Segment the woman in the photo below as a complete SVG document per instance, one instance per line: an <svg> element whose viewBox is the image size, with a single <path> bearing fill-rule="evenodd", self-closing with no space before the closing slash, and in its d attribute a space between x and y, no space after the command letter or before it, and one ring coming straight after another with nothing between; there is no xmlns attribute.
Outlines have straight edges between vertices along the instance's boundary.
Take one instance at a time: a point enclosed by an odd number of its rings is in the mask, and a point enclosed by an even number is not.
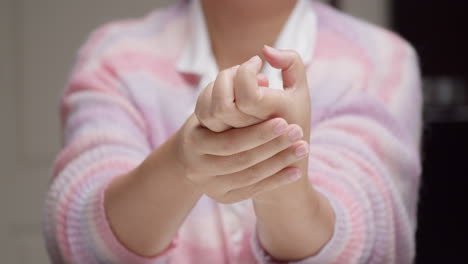
<svg viewBox="0 0 468 264"><path fill-rule="evenodd" d="M45 212L45 235L50 256L55 263L410 263L414 256L414 241L417 195L420 172L419 146L421 127L421 95L417 62L414 50L394 34L357 20L312 0L261 0L251 1L191 0L157 11L142 19L109 24L97 30L83 47L69 84L62 98L61 116L64 127L64 148L56 160Z"/></svg>

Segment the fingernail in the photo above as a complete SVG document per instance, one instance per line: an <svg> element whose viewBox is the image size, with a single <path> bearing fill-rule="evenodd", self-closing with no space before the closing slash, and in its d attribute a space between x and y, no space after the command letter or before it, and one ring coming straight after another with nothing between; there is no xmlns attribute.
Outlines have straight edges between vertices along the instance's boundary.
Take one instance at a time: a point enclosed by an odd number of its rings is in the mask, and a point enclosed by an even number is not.
<svg viewBox="0 0 468 264"><path fill-rule="evenodd" d="M296 181L300 178L301 178L302 173L300 172L302 171L296 170L291 170L289 173L287 180L287 182L292 182Z"/></svg>
<svg viewBox="0 0 468 264"><path fill-rule="evenodd" d="M264 45L264 47L267 51L268 49L268 52L276 54L278 53L278 50L268 45Z"/></svg>
<svg viewBox="0 0 468 264"><path fill-rule="evenodd" d="M295 127L289 131L288 136L291 141L294 142L302 138L303 137L302 130L298 127L297 126Z"/></svg>
<svg viewBox="0 0 468 264"><path fill-rule="evenodd" d="M274 124L274 130L277 135L283 134L287 128L288 126L288 124L282 119L278 119Z"/></svg>
<svg viewBox="0 0 468 264"><path fill-rule="evenodd" d="M254 62L256 63L260 61L261 60L259 56L257 55L253 56L253 57L249 59L249 62L255 63Z"/></svg>
<svg viewBox="0 0 468 264"><path fill-rule="evenodd" d="M241 65L236 65L232 67L233 70L237 70L240 66Z"/></svg>
<svg viewBox="0 0 468 264"><path fill-rule="evenodd" d="M300 146L296 147L295 152L296 156L300 158L305 156L307 155L309 151L308 146L307 144L301 144Z"/></svg>

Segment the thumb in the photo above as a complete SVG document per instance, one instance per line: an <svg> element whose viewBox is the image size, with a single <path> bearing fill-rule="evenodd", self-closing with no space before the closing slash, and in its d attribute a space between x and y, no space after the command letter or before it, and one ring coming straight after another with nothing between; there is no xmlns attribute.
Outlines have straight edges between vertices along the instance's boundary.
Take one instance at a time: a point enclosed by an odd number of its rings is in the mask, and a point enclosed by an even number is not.
<svg viewBox="0 0 468 264"><path fill-rule="evenodd" d="M282 71L283 85L285 89L293 87L298 83L302 81L305 77L305 72L304 65L300 56L297 52L290 50L279 50L269 46L264 45L262 52L266 61L273 67Z"/></svg>

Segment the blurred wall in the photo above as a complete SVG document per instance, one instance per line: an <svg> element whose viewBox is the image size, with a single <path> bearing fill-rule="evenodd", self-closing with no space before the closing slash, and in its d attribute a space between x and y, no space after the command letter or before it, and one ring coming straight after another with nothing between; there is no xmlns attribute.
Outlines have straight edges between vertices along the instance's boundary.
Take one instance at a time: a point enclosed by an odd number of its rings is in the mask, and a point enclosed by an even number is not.
<svg viewBox="0 0 468 264"><path fill-rule="evenodd" d="M10 249L15 248L10 243L8 238L11 232L10 225L7 225L11 213L10 208L9 196L10 182L16 175L16 160L17 138L16 134L17 130L16 93L15 76L16 68L16 49L14 48L15 42L15 35L13 25L14 7L14 0L0 1L0 122L0 167L3 171L0 175L0 206L1 210L0 225L0 254L6 263L11 263L11 259L12 253Z"/></svg>
<svg viewBox="0 0 468 264"><path fill-rule="evenodd" d="M96 26L117 19L142 15L154 8L166 5L170 1L140 0L136 1L122 0L109 0L93 1L89 0L71 1L47 0L0 0L0 132L0 157L2 172L0 176L1 210L0 225L0 263L48 263L41 235L41 218L44 196L50 174L50 168L55 155L60 148L60 134L58 118L58 100L72 66L77 49Z"/></svg>
<svg viewBox="0 0 468 264"><path fill-rule="evenodd" d="M391 24L390 17L391 0L341 0L342 4L342 9L347 12L355 16L360 17L379 25L387 27Z"/></svg>
<svg viewBox="0 0 468 264"><path fill-rule="evenodd" d="M0 167L3 171L0 175L0 204L2 208L0 220L0 249L1 263L48 263L42 240L40 225L44 195L50 175L50 167L55 156L60 147L60 134L58 118L58 101L73 63L77 49L96 26L115 19L139 16L154 8L167 5L172 0L109 0L93 1L89 0L71 1L47 0L0 0L0 147ZM344 9L382 25L387 25L386 6L387 0L344 0Z"/></svg>

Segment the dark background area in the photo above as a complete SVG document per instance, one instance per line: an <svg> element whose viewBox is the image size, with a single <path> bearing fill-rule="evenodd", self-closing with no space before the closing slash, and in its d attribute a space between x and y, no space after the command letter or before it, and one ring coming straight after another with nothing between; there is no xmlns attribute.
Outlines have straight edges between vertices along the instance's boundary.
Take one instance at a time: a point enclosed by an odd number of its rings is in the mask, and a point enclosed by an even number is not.
<svg viewBox="0 0 468 264"><path fill-rule="evenodd" d="M425 106L424 115L425 122L423 146L423 173L418 214L417 245L417 254L416 263L468 263L468 252L466 248L468 244L468 218L467 214L468 190L468 81L468 1L394 0L392 17L394 29L413 44L418 52L424 79Z"/></svg>
<svg viewBox="0 0 468 264"><path fill-rule="evenodd" d="M431 0L392 0L393 12L393 21L394 29L411 42L416 48L421 57L421 64L423 72L425 76L438 76L442 75L466 77L468 70L467 64L468 52L468 3L464 0L441 1Z"/></svg>
<svg viewBox="0 0 468 264"><path fill-rule="evenodd" d="M417 250L415 263L468 263L468 195L468 1L461 0L449 1L423 0L392 0L391 5L391 14L392 28L415 47L418 53L423 76L424 102L424 129L422 149L423 171L418 210ZM341 1L333 0L332 4L339 8Z"/></svg>

